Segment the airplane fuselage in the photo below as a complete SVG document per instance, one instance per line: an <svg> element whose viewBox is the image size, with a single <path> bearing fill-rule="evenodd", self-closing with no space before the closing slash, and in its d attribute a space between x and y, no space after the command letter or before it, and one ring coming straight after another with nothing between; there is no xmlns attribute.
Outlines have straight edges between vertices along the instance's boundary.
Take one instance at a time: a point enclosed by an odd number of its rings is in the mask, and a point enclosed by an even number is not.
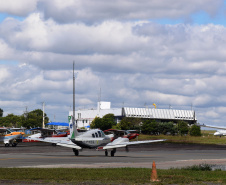
<svg viewBox="0 0 226 185"><path fill-rule="evenodd" d="M106 145L107 144L111 142L111 138L110 137L105 135L102 130L94 129L96 130L92 130L88 131L80 136L78 136L75 138L70 140L74 143L82 148L95 148Z"/></svg>
<svg viewBox="0 0 226 185"><path fill-rule="evenodd" d="M214 133L214 136L225 136L226 134L226 130L216 130L218 131Z"/></svg>

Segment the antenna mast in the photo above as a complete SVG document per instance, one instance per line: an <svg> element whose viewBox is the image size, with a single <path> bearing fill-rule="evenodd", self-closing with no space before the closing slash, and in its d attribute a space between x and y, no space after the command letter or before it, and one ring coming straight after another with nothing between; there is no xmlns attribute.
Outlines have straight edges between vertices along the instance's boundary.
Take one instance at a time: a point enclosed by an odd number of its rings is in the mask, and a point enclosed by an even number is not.
<svg viewBox="0 0 226 185"><path fill-rule="evenodd" d="M42 128L45 128L45 115L44 110L45 106L45 102L42 102L43 106L43 119Z"/></svg>
<svg viewBox="0 0 226 185"><path fill-rule="evenodd" d="M72 120L74 125L75 119L75 81L74 68L74 61L73 64L73 119ZM77 128L77 122L76 124L76 130Z"/></svg>

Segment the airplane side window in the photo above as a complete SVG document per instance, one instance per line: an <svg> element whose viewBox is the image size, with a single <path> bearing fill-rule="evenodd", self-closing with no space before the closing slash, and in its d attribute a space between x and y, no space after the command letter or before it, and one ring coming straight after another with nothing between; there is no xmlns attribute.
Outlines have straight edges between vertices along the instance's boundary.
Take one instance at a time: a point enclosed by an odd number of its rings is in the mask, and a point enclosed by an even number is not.
<svg viewBox="0 0 226 185"><path fill-rule="evenodd" d="M98 135L99 134L95 133L95 136L98 137Z"/></svg>
<svg viewBox="0 0 226 185"><path fill-rule="evenodd" d="M95 136L96 135L92 134L92 137L95 138Z"/></svg>
<svg viewBox="0 0 226 185"><path fill-rule="evenodd" d="M99 130L98 133L99 137L101 137L101 132Z"/></svg>
<svg viewBox="0 0 226 185"><path fill-rule="evenodd" d="M103 131L101 131L102 137L105 137L105 135Z"/></svg>

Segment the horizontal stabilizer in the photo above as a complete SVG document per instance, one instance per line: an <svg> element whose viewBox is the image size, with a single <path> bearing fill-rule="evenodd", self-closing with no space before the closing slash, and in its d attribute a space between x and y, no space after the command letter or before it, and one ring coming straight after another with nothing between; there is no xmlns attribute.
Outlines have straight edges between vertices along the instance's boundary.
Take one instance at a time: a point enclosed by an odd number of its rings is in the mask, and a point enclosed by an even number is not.
<svg viewBox="0 0 226 185"><path fill-rule="evenodd" d="M70 148L74 148L79 150L82 149L81 147L74 144L65 144L57 143L57 146L61 146Z"/></svg>

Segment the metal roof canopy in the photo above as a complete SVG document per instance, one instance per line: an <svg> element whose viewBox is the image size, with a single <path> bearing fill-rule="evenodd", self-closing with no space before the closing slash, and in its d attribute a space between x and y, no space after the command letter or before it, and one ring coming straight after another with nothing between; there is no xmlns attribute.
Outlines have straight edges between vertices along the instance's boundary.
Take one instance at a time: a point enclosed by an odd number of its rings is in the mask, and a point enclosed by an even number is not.
<svg viewBox="0 0 226 185"><path fill-rule="evenodd" d="M142 108L134 108L124 107L123 110L123 116L128 117L146 118L157 119L163 119L182 120L187 120L191 121L192 120L196 120L195 115L195 111L191 110L184 110L166 109L160 109Z"/></svg>

